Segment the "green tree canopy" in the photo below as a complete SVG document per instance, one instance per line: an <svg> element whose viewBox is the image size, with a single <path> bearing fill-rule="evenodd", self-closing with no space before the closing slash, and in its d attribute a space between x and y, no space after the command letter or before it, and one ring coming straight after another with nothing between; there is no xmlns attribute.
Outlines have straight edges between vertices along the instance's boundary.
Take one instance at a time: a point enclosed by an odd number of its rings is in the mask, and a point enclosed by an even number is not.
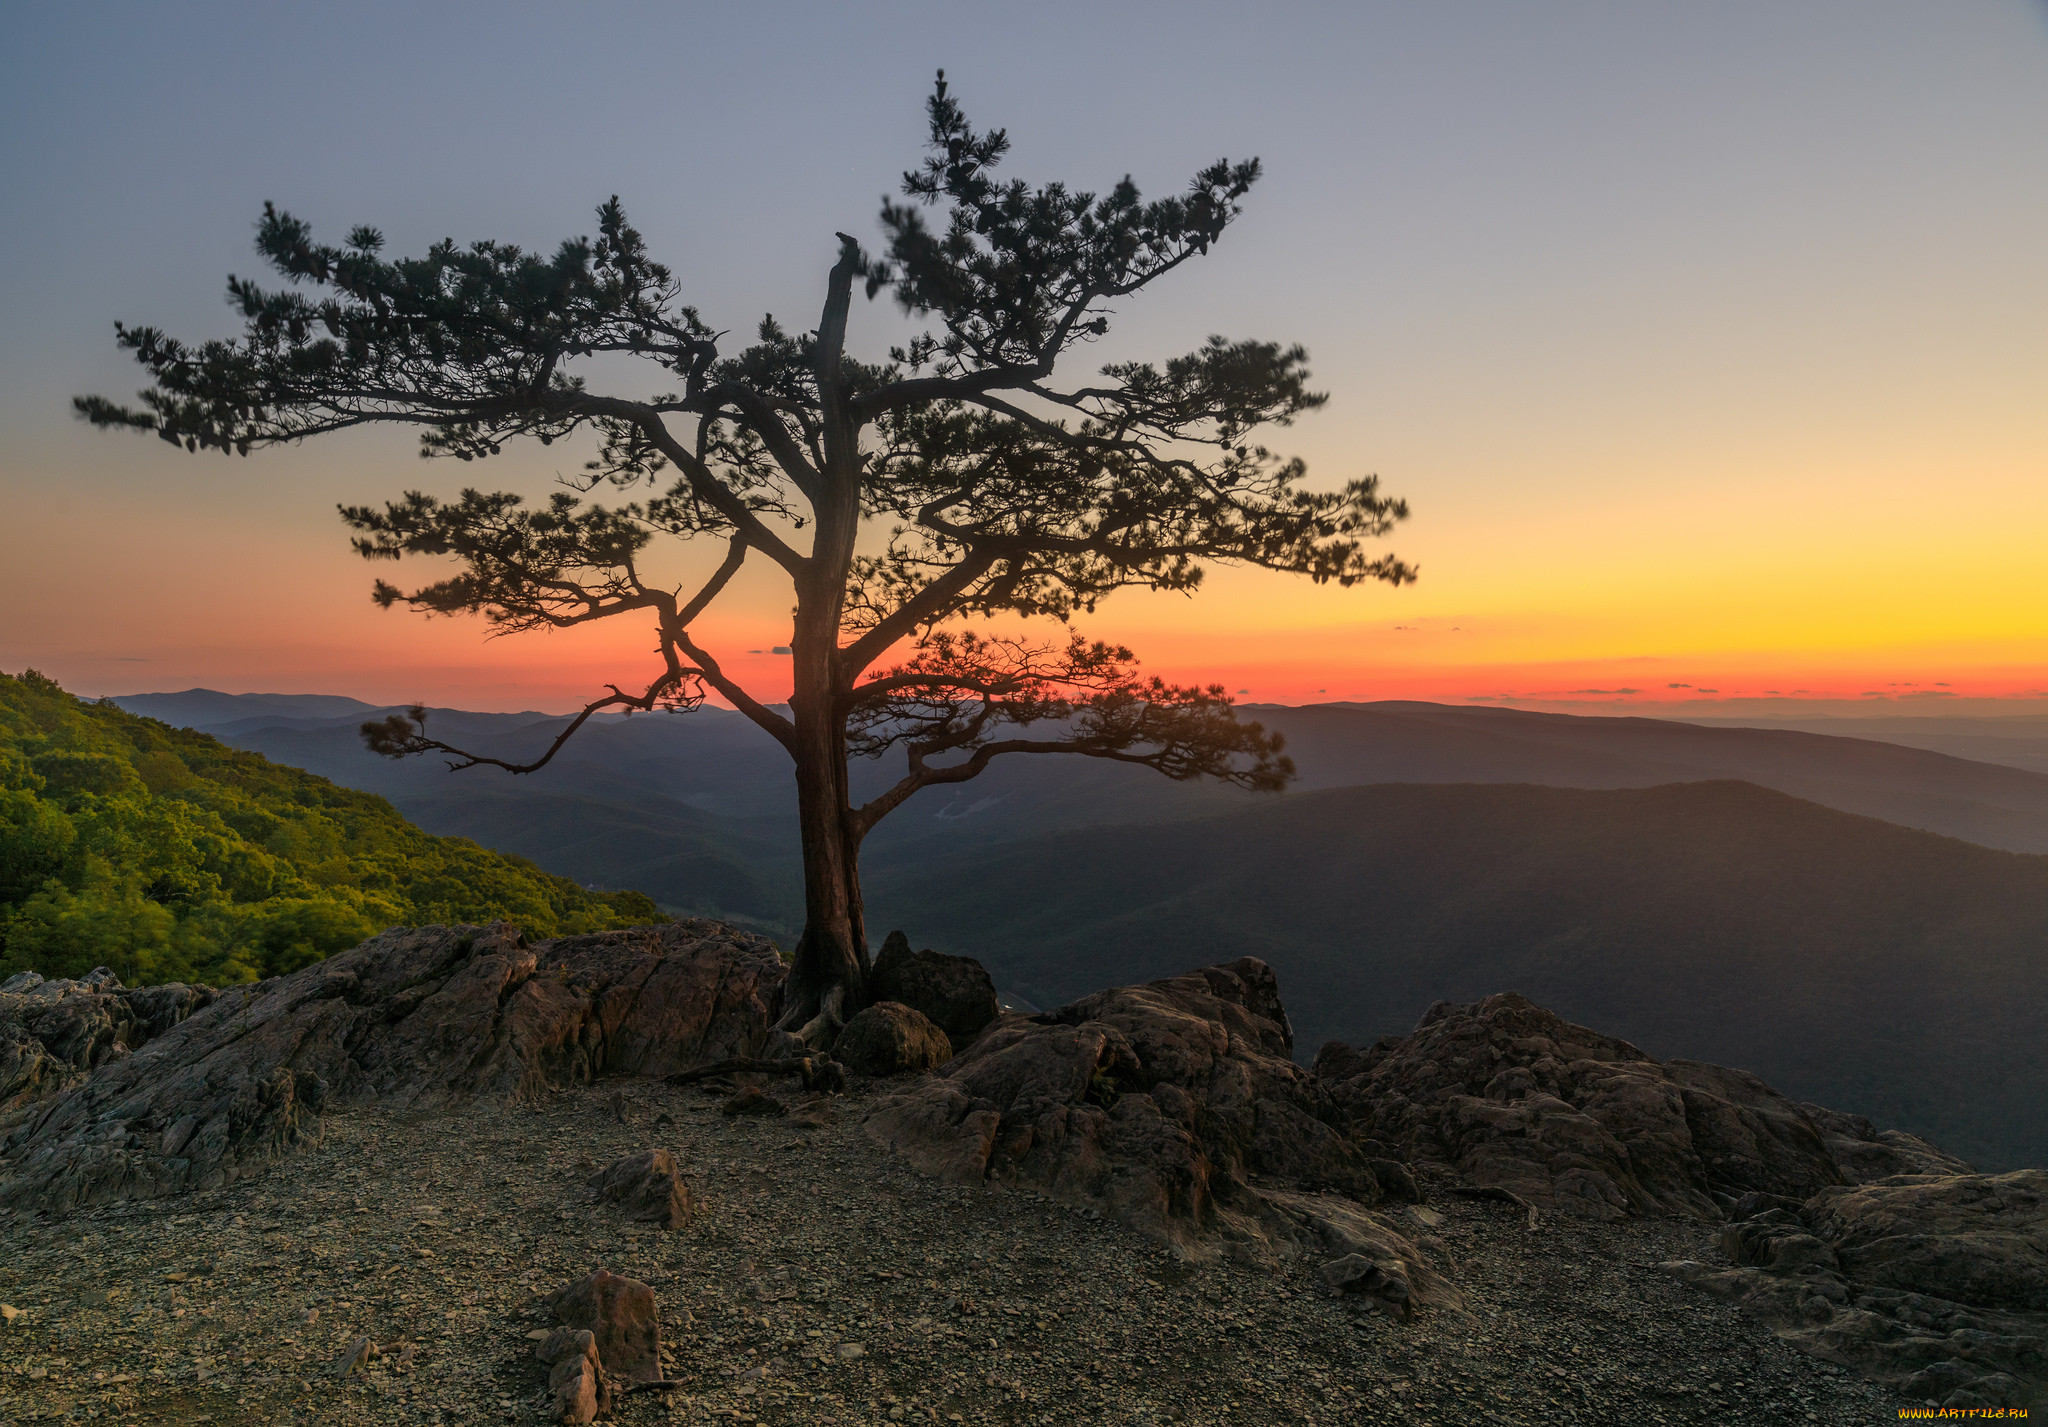
<svg viewBox="0 0 2048 1427"><path fill-rule="evenodd" d="M109 703L82 703L33 670L0 678L0 978L21 970L75 976L104 963L130 983L184 980L218 984L285 973L395 925L508 919L540 937L660 921L655 904L635 892L598 894L464 839L431 836L408 823L384 800L228 747L208 736L129 714Z"/></svg>

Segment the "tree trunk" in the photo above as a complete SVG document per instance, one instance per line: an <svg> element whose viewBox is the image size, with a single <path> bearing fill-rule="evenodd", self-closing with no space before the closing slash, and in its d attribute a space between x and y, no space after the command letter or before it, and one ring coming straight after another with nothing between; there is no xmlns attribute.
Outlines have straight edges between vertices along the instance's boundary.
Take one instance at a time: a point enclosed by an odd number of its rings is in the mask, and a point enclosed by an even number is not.
<svg viewBox="0 0 2048 1427"><path fill-rule="evenodd" d="M796 772L805 892L805 926L794 953L778 1025L814 1045L828 1042L843 1023L865 1004L865 984L869 966L857 862L858 844L847 829L846 760L843 737L830 718L813 719L794 709L800 747Z"/></svg>
<svg viewBox="0 0 2048 1427"><path fill-rule="evenodd" d="M779 1025L814 1046L828 1043L847 1019L865 1005L869 964L858 873L859 841L850 814L844 715L837 686L838 590L834 588L819 601L826 609L806 608L802 598L792 636L794 755L807 916L785 987Z"/></svg>
<svg viewBox="0 0 2048 1427"><path fill-rule="evenodd" d="M830 273L816 347L823 455L818 488L811 499L815 522L811 554L795 579L797 606L792 635L794 754L806 896L806 923L793 960L778 1026L814 1045L829 1043L845 1020L865 1005L868 961L857 868L858 841L850 810L839 638L848 577L860 522L861 461L857 429L846 413L843 388L843 346L852 285L860 254L853 239L841 234L841 256Z"/></svg>

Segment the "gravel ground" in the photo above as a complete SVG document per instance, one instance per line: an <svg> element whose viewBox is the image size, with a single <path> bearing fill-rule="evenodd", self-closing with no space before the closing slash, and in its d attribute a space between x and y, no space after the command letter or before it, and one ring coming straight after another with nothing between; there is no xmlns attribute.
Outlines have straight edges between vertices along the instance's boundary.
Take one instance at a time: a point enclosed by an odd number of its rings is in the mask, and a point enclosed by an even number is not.
<svg viewBox="0 0 2048 1427"><path fill-rule="evenodd" d="M226 1190L52 1220L0 1216L0 1301L23 1311L0 1331L0 1423L60 1419L145 1423L537 1423L545 1420L545 1375L528 1339L545 1321L537 1296L601 1266L646 1280L660 1297L673 1390L636 1392L615 1413L623 1423L1315 1423L1860 1424L1895 1421L1902 1399L1781 1346L1765 1327L1656 1273L1660 1260L1718 1258L1708 1226L1667 1222L1529 1227L1514 1208L1430 1192L1428 1211L1398 1210L1466 1297L1472 1314L1396 1323L1325 1295L1312 1260L1277 1267L1185 1263L1121 1227L1021 1192L938 1187L874 1149L858 1127L868 1092L795 1106L788 1118L726 1119L704 1089L637 1084L560 1092L536 1107L414 1119L364 1113L330 1117L324 1146ZM593 1168L654 1145L675 1151L699 1205L689 1227L667 1235L620 1225L584 1185ZM389 1350L367 1375L340 1380L335 1361L365 1333Z"/></svg>

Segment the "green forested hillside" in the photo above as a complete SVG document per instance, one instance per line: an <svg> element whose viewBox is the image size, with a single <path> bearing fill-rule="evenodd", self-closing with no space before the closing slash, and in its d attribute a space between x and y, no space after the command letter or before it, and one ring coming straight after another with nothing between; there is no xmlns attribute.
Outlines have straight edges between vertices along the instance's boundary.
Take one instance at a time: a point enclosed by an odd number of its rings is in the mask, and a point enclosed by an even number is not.
<svg viewBox="0 0 2048 1427"><path fill-rule="evenodd" d="M597 893L464 839L430 836L407 822L384 800L228 747L207 736L75 698L32 670L18 677L0 676L0 978L24 969L69 976L105 963L131 984L176 979L221 983L290 971L396 924L511 919L533 935L552 935L659 921L654 903L634 892Z"/></svg>

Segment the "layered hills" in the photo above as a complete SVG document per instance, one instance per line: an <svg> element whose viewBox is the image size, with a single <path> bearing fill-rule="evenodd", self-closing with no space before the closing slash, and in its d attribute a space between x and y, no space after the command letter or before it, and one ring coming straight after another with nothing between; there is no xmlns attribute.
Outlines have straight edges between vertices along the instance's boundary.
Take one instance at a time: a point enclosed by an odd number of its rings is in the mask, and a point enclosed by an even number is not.
<svg viewBox="0 0 2048 1427"><path fill-rule="evenodd" d="M880 827L863 854L872 931L905 926L920 943L982 958L1011 997L1044 1007L1205 958L1261 955L1292 985L1302 1044L1408 1032L1432 1003L1514 990L1664 1055L1694 1056L1755 1071L1797 1096L1874 1115L1994 1169L2048 1158L2048 1051L2037 1031L2048 1005L2048 859L2024 853L2048 844L2048 776L1893 743L1785 729L1758 730L1413 704L1251 710L1287 735L1303 776L1294 792L1262 797L1081 759L1001 762L975 783L919 795ZM373 758L355 733L369 710L195 693L127 701L171 716L205 717L232 742L385 796L423 826L519 854L586 885L640 887L675 913L721 917L786 942L800 919L788 768L780 750L735 713L615 719L588 727L547 770L530 778ZM436 734L499 757L531 758L560 725L547 715L434 712ZM855 775L871 789L884 770L860 764Z"/></svg>
<svg viewBox="0 0 2048 1427"><path fill-rule="evenodd" d="M719 916L787 938L799 925L790 772L783 752L738 714L709 707L686 717L659 715L595 720L542 772L521 778L483 767L454 776L432 758L396 763L369 754L356 731L376 707L326 696L231 695L195 690L118 699L132 711L202 729L245 749L385 797L422 827L521 854L588 885L637 887L682 914ZM2048 774L1886 741L1801 730L1710 727L1655 719L1582 717L1420 703L1248 708L1247 713L1285 734L1301 775L1294 792L1378 783L1524 783L1558 787L1618 788L1737 778L1831 807L2012 851L2048 852ZM1080 759L1001 760L974 783L924 792L878 827L864 853L871 868L923 858L933 846L987 845L1076 827L1198 818L1259 806L1266 798L1210 784L1175 784L1143 770ZM549 715L432 711L436 736L508 761L528 761L546 746L564 722ZM856 763L856 795L869 796L896 775L893 767Z"/></svg>

